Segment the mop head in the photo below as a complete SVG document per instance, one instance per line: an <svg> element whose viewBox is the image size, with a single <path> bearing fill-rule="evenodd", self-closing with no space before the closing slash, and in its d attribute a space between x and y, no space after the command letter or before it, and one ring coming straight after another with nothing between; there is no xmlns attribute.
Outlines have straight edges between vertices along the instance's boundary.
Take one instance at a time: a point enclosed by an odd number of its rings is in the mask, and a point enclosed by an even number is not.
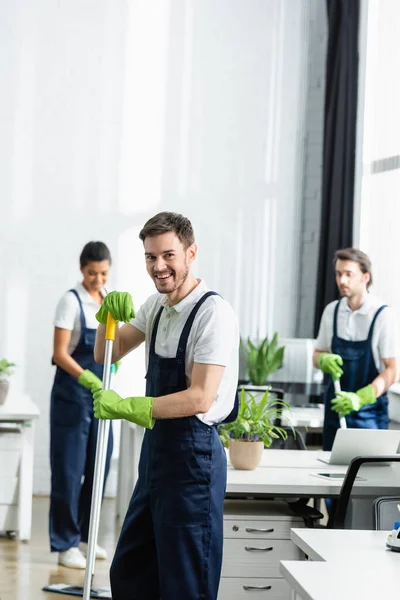
<svg viewBox="0 0 400 600"><path fill-rule="evenodd" d="M54 584L44 587L43 590L46 591L68 595L82 597L84 589L82 586L74 586L69 584L57 583L59 584ZM96 589L91 589L90 598L107 599L112 600L111 592L109 588L98 588Z"/></svg>

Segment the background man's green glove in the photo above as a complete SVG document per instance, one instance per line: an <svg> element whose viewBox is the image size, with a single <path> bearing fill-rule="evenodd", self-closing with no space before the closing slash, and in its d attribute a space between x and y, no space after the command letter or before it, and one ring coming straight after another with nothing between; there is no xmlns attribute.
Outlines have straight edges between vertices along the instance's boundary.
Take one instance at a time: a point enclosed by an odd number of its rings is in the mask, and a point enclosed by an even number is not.
<svg viewBox="0 0 400 600"><path fill-rule="evenodd" d="M318 366L324 373L332 375L335 380L339 380L343 373L343 369L340 367L344 364L341 356L337 354L329 353L321 353L318 358Z"/></svg>
<svg viewBox="0 0 400 600"><path fill-rule="evenodd" d="M123 399L114 390L97 390L93 393L94 403L94 414L97 419L125 419L149 429L153 428L155 421L152 417L154 397L132 397Z"/></svg>
<svg viewBox="0 0 400 600"><path fill-rule="evenodd" d="M347 415L354 411L358 411L366 405L370 405L375 403L377 399L374 389L371 384L365 387L360 389L355 393L353 392L337 392L336 397L331 401L332 410L338 413L340 417Z"/></svg>
<svg viewBox="0 0 400 600"><path fill-rule="evenodd" d="M89 370L84 370L78 378L78 382L84 387L88 389L92 392L98 389L102 389L102 382L94 373Z"/></svg>
<svg viewBox="0 0 400 600"><path fill-rule="evenodd" d="M135 317L135 313L132 298L130 294L126 292L118 292L114 291L105 296L103 303L96 314L96 318L100 323L105 325L107 321L107 316L109 312L116 321L128 322Z"/></svg>

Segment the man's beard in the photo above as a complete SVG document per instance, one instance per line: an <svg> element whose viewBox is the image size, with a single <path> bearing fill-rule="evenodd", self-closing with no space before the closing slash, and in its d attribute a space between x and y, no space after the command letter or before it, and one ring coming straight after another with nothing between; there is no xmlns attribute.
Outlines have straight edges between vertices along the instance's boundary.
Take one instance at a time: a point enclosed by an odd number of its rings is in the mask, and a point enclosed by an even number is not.
<svg viewBox="0 0 400 600"><path fill-rule="evenodd" d="M175 291L180 288L182 284L186 281L189 273L189 267L186 263L185 265L185 269L178 281L173 280L172 287L168 289L168 288L159 289L159 288L156 282L156 287L158 292L164 294L169 294ZM154 281L157 282L157 280ZM175 275L174 278L175 280Z"/></svg>

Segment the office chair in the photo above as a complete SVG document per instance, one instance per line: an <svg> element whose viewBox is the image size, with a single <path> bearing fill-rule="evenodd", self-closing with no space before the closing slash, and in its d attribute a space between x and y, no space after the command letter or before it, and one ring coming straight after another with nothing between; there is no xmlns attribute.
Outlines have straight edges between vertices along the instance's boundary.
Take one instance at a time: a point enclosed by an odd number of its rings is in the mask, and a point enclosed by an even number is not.
<svg viewBox="0 0 400 600"><path fill-rule="evenodd" d="M373 508L374 526L375 530L392 530L395 521L400 521L400 496L395 497L380 497L376 499L373 504Z"/></svg>
<svg viewBox="0 0 400 600"><path fill-rule="evenodd" d="M337 501L336 508L328 521L327 528L340 529L345 529L345 524L346 514L348 507L353 486L355 479L360 468L363 464L372 463L400 462L400 454L395 455L379 456L371 456L357 457L352 460L349 466L341 489L339 498ZM393 520L389 528L391 529L393 525Z"/></svg>

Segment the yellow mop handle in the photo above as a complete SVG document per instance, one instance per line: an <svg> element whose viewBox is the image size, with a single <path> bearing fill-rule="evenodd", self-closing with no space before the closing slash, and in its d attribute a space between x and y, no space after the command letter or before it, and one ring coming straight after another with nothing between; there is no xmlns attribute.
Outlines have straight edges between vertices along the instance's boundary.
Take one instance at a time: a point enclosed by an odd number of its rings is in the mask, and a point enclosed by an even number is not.
<svg viewBox="0 0 400 600"><path fill-rule="evenodd" d="M115 339L116 325L116 320L112 317L111 313L108 313L106 327L105 340L110 340L114 341Z"/></svg>

